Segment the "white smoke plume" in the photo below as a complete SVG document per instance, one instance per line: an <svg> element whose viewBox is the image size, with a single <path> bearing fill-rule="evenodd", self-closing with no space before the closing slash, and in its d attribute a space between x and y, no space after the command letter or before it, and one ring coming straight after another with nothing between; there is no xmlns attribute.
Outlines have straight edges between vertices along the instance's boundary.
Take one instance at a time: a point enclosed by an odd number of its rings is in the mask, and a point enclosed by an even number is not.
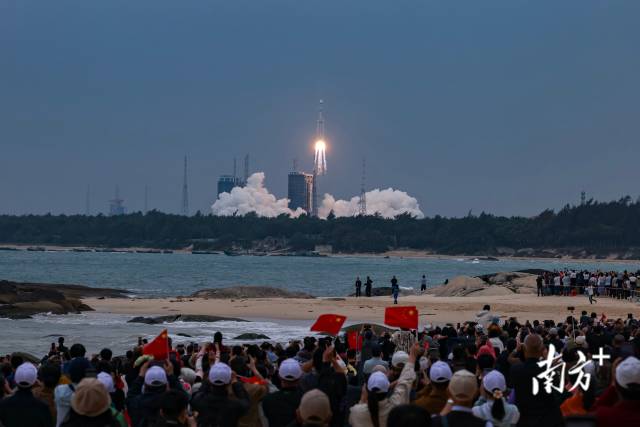
<svg viewBox="0 0 640 427"><path fill-rule="evenodd" d="M388 188L384 190L375 189L366 193L367 211L367 215L379 214L385 218L392 218L403 213L407 213L418 218L424 218L424 215L420 208L417 200L403 191ZM353 197L349 200L336 200L331 194L325 194L322 204L318 209L318 213L321 218L326 218L332 210L336 217L355 216L359 214L359 206L360 196Z"/></svg>
<svg viewBox="0 0 640 427"><path fill-rule="evenodd" d="M243 215L254 211L258 216L273 217L283 214L296 217L306 212L299 208L294 211L288 208L288 198L278 199L264 186L265 175L262 171L249 176L246 187L234 187L230 193L222 193L212 206L212 214L220 216ZM375 189L366 193L367 201L367 214L372 215L377 213L386 218L392 218L400 214L407 213L418 218L424 218L423 214L416 199L410 196L405 192L389 188L384 190ZM318 213L321 218L326 218L332 210L336 217L355 216L359 214L359 196L353 197L349 200L336 200L331 194L325 194L322 204L319 208Z"/></svg>
<svg viewBox="0 0 640 427"><path fill-rule="evenodd" d="M269 217L274 217L284 214L288 215L292 217L296 217L306 212L300 208L295 211L288 208L288 198L278 199L272 194L267 189L264 185L265 175L263 172L258 172L251 175L248 179L245 187L236 187L232 189L230 193L222 192L212 206L212 211L213 215L221 216L244 215L250 212L255 212L258 216Z"/></svg>

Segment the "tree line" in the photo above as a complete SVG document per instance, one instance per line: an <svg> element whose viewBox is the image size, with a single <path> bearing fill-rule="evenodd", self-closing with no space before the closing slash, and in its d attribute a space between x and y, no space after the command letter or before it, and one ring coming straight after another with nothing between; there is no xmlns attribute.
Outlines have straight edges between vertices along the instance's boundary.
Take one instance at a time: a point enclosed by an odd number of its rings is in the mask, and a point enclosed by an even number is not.
<svg viewBox="0 0 640 427"><path fill-rule="evenodd" d="M0 242L18 244L76 245L106 247L182 248L193 244L196 249L211 249L250 248L256 242L269 237L284 239L292 250L309 250L320 244L331 245L336 252L381 252L396 248L406 248L448 254L498 254L501 248L531 248L537 250L549 249L578 248L592 254L608 254L640 246L640 203L626 196L619 200L608 202L589 201L576 207L568 205L558 211L546 210L533 217L506 217L483 213L459 218L435 217L416 219L407 214L386 220L378 215L336 218L332 215L326 220L303 216L294 219L284 215L272 219L253 215L220 217L198 213L188 217L155 211L115 216L55 215L0 215Z"/></svg>

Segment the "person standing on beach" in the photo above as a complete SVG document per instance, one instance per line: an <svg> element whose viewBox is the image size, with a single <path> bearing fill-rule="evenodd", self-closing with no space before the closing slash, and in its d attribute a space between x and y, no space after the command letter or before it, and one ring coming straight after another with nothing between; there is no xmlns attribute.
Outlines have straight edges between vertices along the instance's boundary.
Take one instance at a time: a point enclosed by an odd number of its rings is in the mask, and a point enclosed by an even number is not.
<svg viewBox="0 0 640 427"><path fill-rule="evenodd" d="M544 296L543 289L543 279L542 275L538 275L536 279L537 292L537 296L539 297Z"/></svg>
<svg viewBox="0 0 640 427"><path fill-rule="evenodd" d="M391 280L391 288L394 301L394 305L395 304L399 303L397 301L399 292L399 288L398 281L395 275L394 275Z"/></svg>
<svg viewBox="0 0 640 427"><path fill-rule="evenodd" d="M362 282L358 276L356 279L355 284L356 293L355 291L355 297L359 297L361 296L361 292Z"/></svg>
<svg viewBox="0 0 640 427"><path fill-rule="evenodd" d="M372 295L372 285L373 283L369 276L367 276L365 284L365 293L367 297L371 297Z"/></svg>
<svg viewBox="0 0 640 427"><path fill-rule="evenodd" d="M425 275L423 273L421 281L421 292L425 292L427 287L427 280Z"/></svg>
<svg viewBox="0 0 640 427"><path fill-rule="evenodd" d="M593 283L591 282L589 282L586 289L586 293L589 299L590 304L593 304L594 300L597 304L597 300L595 300L594 295L594 290Z"/></svg>

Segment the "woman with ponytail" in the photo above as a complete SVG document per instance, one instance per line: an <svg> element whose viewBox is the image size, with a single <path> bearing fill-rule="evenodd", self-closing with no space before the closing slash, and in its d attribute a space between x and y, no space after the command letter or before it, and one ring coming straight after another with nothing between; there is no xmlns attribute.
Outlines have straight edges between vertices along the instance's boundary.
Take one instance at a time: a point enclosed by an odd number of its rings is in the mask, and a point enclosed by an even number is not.
<svg viewBox="0 0 640 427"><path fill-rule="evenodd" d="M481 396L472 409L473 414L477 417L487 421L491 421L495 427L509 427L517 425L520 415L517 406L507 403L503 395L506 391L506 382L503 374L494 369L484 376L482 381Z"/></svg>
<svg viewBox="0 0 640 427"><path fill-rule="evenodd" d="M390 382L386 374L377 370L371 374L363 388L360 403L353 406L350 411L349 420L349 424L353 427L387 427L387 419L391 411L394 407L409 403L409 397L413 382L416 377L414 368L417 356L420 349L419 344L416 343L411 350L409 357L403 368L394 388L389 395Z"/></svg>

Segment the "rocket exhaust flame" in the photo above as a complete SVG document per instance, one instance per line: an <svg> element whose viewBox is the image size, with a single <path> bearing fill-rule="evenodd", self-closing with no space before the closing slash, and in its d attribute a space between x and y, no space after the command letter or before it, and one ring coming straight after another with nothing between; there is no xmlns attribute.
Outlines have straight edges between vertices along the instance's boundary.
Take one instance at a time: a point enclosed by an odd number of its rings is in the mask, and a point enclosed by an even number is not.
<svg viewBox="0 0 640 427"><path fill-rule="evenodd" d="M326 174L327 169L326 154L326 144L324 140L320 139L316 141L315 145L314 166L314 170L317 175L322 175Z"/></svg>

